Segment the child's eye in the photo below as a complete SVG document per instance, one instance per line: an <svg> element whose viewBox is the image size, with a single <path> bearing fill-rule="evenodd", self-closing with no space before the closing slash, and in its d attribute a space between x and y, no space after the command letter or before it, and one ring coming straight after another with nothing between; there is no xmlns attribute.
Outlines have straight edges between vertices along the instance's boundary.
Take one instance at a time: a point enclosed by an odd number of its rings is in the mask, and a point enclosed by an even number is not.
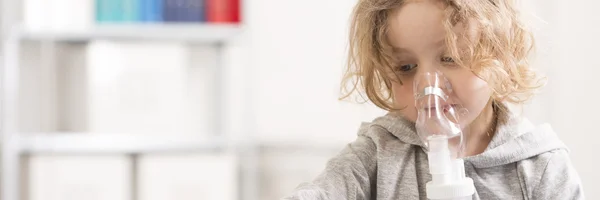
<svg viewBox="0 0 600 200"><path fill-rule="evenodd" d="M455 60L451 57L445 56L441 58L441 62L448 63L453 63L454 61Z"/></svg>
<svg viewBox="0 0 600 200"><path fill-rule="evenodd" d="M395 67L394 71L402 72L406 72L410 71L418 66L417 64L405 64L407 65L402 65Z"/></svg>

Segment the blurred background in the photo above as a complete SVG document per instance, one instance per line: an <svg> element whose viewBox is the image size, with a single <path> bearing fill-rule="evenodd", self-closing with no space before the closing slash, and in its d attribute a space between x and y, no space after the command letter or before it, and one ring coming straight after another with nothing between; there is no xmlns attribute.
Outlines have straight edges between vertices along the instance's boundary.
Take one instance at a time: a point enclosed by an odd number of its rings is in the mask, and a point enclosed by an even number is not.
<svg viewBox="0 0 600 200"><path fill-rule="evenodd" d="M347 51L348 22L355 0L61 0L0 0L2 80L1 107L1 200L129 200L206 199L210 200L247 199L277 199L291 192L299 183L312 180L324 168L326 161L354 139L360 122L369 121L385 112L372 105L337 100ZM570 149L572 161L581 176L588 199L600 199L600 192L594 190L600 179L598 156L594 149L600 145L597 127L598 100L600 64L596 54L600 41L600 16L596 10L600 3L592 0L532 0L524 2L524 17L530 21L537 37L537 53L534 57L535 67L550 80L538 97L528 104L524 112L536 123L549 122Z"/></svg>

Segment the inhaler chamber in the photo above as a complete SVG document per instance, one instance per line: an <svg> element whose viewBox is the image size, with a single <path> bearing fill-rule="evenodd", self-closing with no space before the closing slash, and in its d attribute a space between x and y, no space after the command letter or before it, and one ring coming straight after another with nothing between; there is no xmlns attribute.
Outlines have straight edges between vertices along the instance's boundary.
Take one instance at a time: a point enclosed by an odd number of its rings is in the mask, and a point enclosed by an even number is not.
<svg viewBox="0 0 600 200"><path fill-rule="evenodd" d="M461 159L465 145L463 137L463 131L460 124L459 117L467 113L467 110L461 106L460 102L452 98L453 91L449 81L444 76L441 72L426 72L418 74L414 81L413 88L415 99L415 106L418 112L416 123L417 133L426 146L429 164L429 171L432 176L432 181L427 183L427 195L428 199L470 199L475 191L472 179L466 177L464 170L464 161Z"/></svg>
<svg viewBox="0 0 600 200"><path fill-rule="evenodd" d="M428 151L435 151L440 149L438 148L448 147L453 158L457 158L461 157L464 149L463 136L459 120L459 116L467 114L467 110L461 106L460 102L456 102L456 100L451 98L453 91L449 81L445 78L441 72L427 72L419 74L416 78L413 85L413 89L415 97L415 105L418 115L416 122L417 131L419 136L424 143ZM448 145L441 144L440 141L449 141Z"/></svg>

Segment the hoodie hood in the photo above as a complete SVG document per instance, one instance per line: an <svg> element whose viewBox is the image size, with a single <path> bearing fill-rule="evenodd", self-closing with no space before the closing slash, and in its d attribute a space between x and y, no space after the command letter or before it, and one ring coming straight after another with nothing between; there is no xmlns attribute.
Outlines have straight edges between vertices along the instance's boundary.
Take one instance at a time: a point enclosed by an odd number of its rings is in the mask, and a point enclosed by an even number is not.
<svg viewBox="0 0 600 200"><path fill-rule="evenodd" d="M527 159L543 153L560 149L566 149L565 145L558 137L548 123L538 126L534 126L528 119L515 115L505 106L507 111L503 116L499 116L496 131L490 143L484 152L477 155L464 158L465 161L471 163L478 168L485 168L503 165ZM424 147L424 143L420 139L416 132L415 124L401 117L391 113L390 113L373 121L373 123L384 128L400 140L405 143Z"/></svg>

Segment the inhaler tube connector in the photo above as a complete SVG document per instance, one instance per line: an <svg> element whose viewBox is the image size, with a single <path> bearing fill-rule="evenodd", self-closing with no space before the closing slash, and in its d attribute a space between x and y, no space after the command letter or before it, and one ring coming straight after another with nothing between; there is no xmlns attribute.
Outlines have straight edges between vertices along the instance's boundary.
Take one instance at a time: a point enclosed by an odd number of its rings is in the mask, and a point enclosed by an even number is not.
<svg viewBox="0 0 600 200"><path fill-rule="evenodd" d="M429 171L432 176L432 180L438 183L447 183L451 181L453 177L452 176L452 164L450 150L449 152L447 139L443 137L434 137L429 139L430 146L430 150L428 152Z"/></svg>
<svg viewBox="0 0 600 200"><path fill-rule="evenodd" d="M456 175L449 180L451 181L443 180L435 180L433 173L432 176L433 180L426 184L426 188L427 198L433 200L457 200L468 199L470 200L475 192L474 184L472 179L464 176L464 161L461 159L456 159L452 165L454 169L452 175Z"/></svg>

